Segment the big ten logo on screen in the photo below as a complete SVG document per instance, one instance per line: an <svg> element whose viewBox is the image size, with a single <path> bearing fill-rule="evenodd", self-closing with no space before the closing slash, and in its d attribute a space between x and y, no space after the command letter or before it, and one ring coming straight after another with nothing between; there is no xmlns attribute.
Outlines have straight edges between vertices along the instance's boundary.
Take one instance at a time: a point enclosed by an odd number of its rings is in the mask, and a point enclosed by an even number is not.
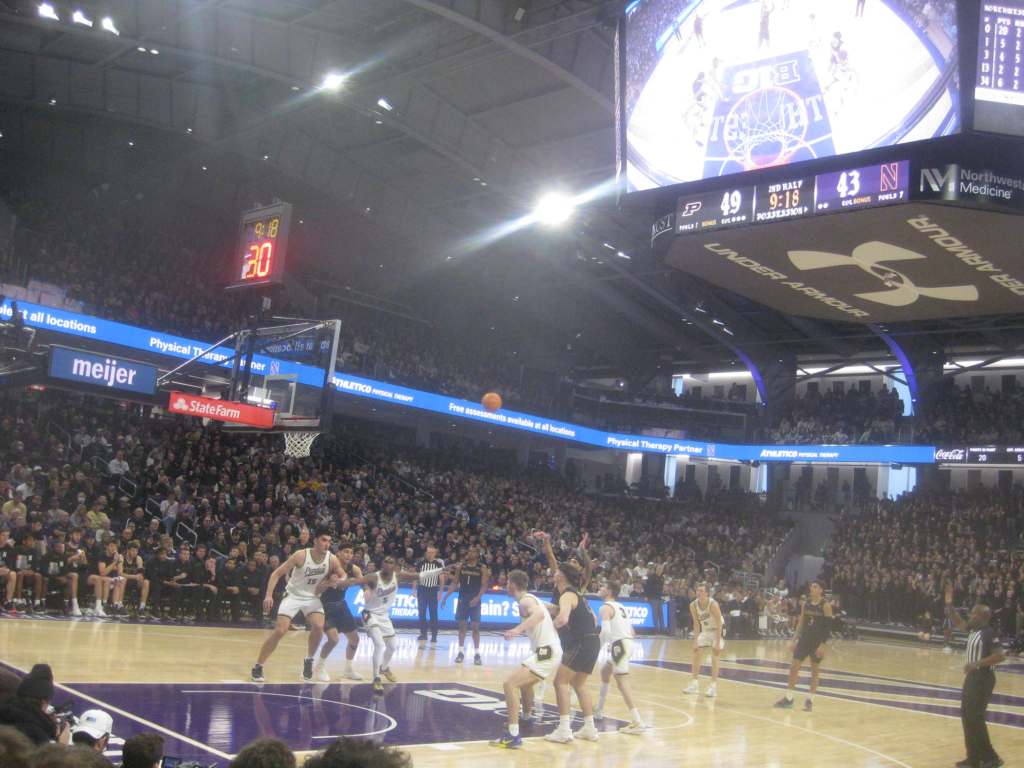
<svg viewBox="0 0 1024 768"><path fill-rule="evenodd" d="M734 72L731 83L732 92L736 95L741 95L759 89L774 87L788 87L800 81L801 77L798 71L798 63L796 59L762 65L755 68L741 69Z"/></svg>

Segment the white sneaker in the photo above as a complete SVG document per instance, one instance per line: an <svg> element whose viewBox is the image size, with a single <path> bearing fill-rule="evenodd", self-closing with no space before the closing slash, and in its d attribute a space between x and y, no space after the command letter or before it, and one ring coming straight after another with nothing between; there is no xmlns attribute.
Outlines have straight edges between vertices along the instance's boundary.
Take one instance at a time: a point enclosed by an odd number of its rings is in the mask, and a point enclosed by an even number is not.
<svg viewBox="0 0 1024 768"><path fill-rule="evenodd" d="M595 726L591 725L589 727L585 724L581 729L576 732L573 737L596 742L599 738L599 733Z"/></svg>
<svg viewBox="0 0 1024 768"><path fill-rule="evenodd" d="M604 719L603 708L595 707L593 710L593 717L595 720L599 720Z"/></svg>
<svg viewBox="0 0 1024 768"><path fill-rule="evenodd" d="M946 654L952 654L954 649L950 646L945 646L943 649L943 653Z"/></svg>
<svg viewBox="0 0 1024 768"><path fill-rule="evenodd" d="M76 617L80 617L83 615L81 609L76 605L72 607L71 616Z"/></svg>
<svg viewBox="0 0 1024 768"><path fill-rule="evenodd" d="M107 617L107 615L101 606L96 606L94 609L93 615L100 617Z"/></svg>
<svg viewBox="0 0 1024 768"><path fill-rule="evenodd" d="M620 733L633 735L645 733L648 727L642 722L634 720L627 725L619 728Z"/></svg>
<svg viewBox="0 0 1024 768"><path fill-rule="evenodd" d="M697 681L693 681L683 692L685 694L700 694L699 686Z"/></svg>
<svg viewBox="0 0 1024 768"><path fill-rule="evenodd" d="M714 698L716 695L716 684L712 683L706 690L704 695L709 698Z"/></svg>
<svg viewBox="0 0 1024 768"><path fill-rule="evenodd" d="M364 680L363 676L358 673L349 665L342 668L340 675L343 678L354 680Z"/></svg>
<svg viewBox="0 0 1024 768"><path fill-rule="evenodd" d="M574 734L568 729L564 731L560 728L556 728L555 730L543 737L545 740L553 742L567 744L572 742L574 738Z"/></svg>
<svg viewBox="0 0 1024 768"><path fill-rule="evenodd" d="M318 660L314 667L314 675L317 680L321 682L328 683L332 680L327 672L323 660Z"/></svg>

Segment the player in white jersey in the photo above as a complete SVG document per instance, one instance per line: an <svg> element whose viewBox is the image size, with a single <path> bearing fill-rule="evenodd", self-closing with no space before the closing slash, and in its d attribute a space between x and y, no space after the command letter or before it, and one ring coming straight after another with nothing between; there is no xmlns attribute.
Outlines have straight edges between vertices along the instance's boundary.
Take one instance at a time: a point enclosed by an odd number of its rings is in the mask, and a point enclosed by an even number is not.
<svg viewBox="0 0 1024 768"><path fill-rule="evenodd" d="M706 583L702 583L697 586L697 598L689 605L695 633L694 637L692 669L693 681L683 692L687 694L699 694L699 676L704 648L710 647L712 655L712 682L705 692L706 697L715 697L719 668L719 657L724 644L723 636L724 632L722 616L718 603L710 597L710 586Z"/></svg>
<svg viewBox="0 0 1024 768"><path fill-rule="evenodd" d="M390 670L389 663L395 651L395 632L391 619L390 612L398 590L399 580L403 579L418 580L418 573L409 573L398 570L395 558L387 555L381 563L380 572L366 575L363 588L365 601L362 619L367 635L373 643L373 689L375 693L384 693L381 675L394 683L398 677Z"/></svg>
<svg viewBox="0 0 1024 768"><path fill-rule="evenodd" d="M331 533L325 528L318 528L311 548L296 551L270 575L262 608L269 612L273 606L273 593L280 579L290 572L284 598L278 610L277 623L273 633L265 640L251 674L251 681L259 683L264 682L263 665L289 630L293 619L301 611L311 629L308 641L308 654L304 661L302 678L309 683L313 676L313 657L323 637L324 616L322 603L317 595L317 588L323 580L334 573L344 580L346 576L337 558L329 552ZM349 585L363 584L365 580L349 580Z"/></svg>
<svg viewBox="0 0 1024 768"><path fill-rule="evenodd" d="M534 684L554 676L562 659L562 646L550 614L538 597L527 592L529 584L529 576L523 570L514 570L507 574L507 594L517 601L522 623L505 633L505 641L510 641L517 635L525 632L530 641L532 653L523 663L503 684L509 718L507 732L501 737L490 741L491 745L507 748L518 748L522 746L519 722L520 697L522 699L523 719L526 724L533 723Z"/></svg>
<svg viewBox="0 0 1024 768"><path fill-rule="evenodd" d="M598 702L594 709L594 719L603 719L603 710L613 674L617 685L630 711L632 719L628 725L620 728L620 732L628 734L639 734L645 732L647 727L641 717L627 677L629 673L629 660L633 654L635 632L629 621L624 607L615 601L621 587L617 581L608 581L599 591L599 596L605 601L599 611L601 622L601 644L610 644L610 658L602 668L600 692Z"/></svg>

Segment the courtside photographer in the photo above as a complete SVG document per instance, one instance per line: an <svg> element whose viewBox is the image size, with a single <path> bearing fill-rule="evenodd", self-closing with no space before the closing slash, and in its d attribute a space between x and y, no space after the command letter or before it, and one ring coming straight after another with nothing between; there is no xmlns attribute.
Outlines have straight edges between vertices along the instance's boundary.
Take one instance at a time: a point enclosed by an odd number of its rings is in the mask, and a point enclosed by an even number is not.
<svg viewBox="0 0 1024 768"><path fill-rule="evenodd" d="M36 664L28 675L23 678L14 695L0 707L0 725L9 725L20 731L38 746L50 742L58 741L64 744L70 744L71 732L70 714L63 707L61 713L55 716L50 712L50 704L55 692L52 671L48 664Z"/></svg>

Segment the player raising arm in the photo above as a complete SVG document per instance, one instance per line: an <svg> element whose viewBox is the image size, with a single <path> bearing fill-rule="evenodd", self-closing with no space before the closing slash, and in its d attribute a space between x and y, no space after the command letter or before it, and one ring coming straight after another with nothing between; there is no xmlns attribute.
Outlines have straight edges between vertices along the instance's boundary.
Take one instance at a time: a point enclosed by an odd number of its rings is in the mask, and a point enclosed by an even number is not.
<svg viewBox="0 0 1024 768"><path fill-rule="evenodd" d="M533 723L534 685L546 679L557 671L562 657L562 647L550 615L541 600L528 592L529 577L524 571L514 570L508 574L506 590L509 596L516 600L523 620L519 625L505 633L505 640L509 642L518 634L525 633L529 639L532 653L503 685L509 719L507 732L501 737L490 741L491 745L507 748L518 748L522 746L519 722L520 694L524 719L528 723Z"/></svg>
<svg viewBox="0 0 1024 768"><path fill-rule="evenodd" d="M325 668L326 660L339 642L341 633L345 634L348 644L346 648L346 659L341 676L348 679L361 680L362 676L353 670L352 664L359 641L356 620L352 615L346 600L346 590L352 586L361 586L370 580L370 576L364 576L360 568L352 564L354 552L352 544L344 540L338 549L336 557L341 568L341 573L335 571L317 586L316 593L320 599L324 609L324 631L327 639L322 648L314 670L317 678L320 682L330 682L330 677Z"/></svg>

